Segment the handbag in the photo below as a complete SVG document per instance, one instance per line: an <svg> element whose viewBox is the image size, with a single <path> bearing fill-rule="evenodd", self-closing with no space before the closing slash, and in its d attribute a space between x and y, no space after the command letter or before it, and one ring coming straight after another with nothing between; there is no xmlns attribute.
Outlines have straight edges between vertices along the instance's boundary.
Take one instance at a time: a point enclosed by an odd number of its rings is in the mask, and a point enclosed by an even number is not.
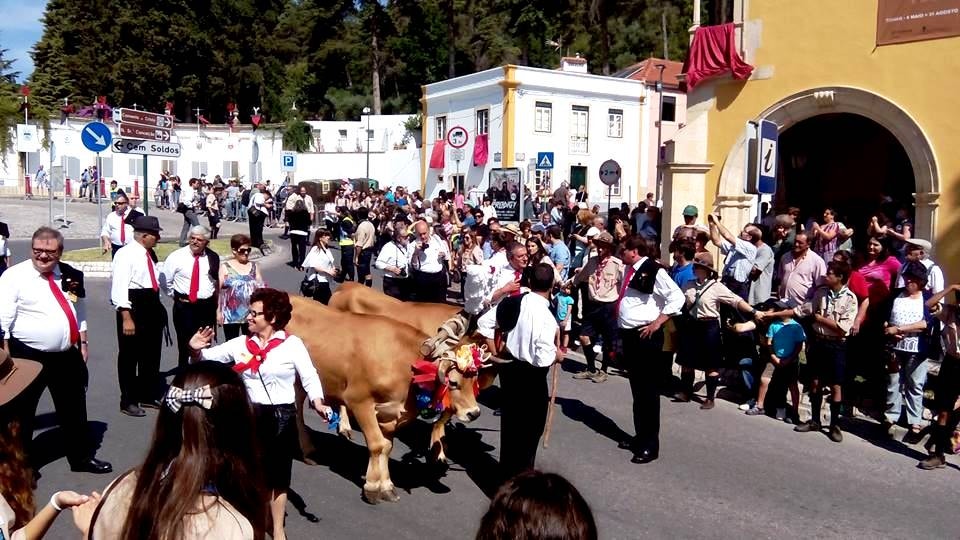
<svg viewBox="0 0 960 540"><path fill-rule="evenodd" d="M305 276L300 285L300 292L302 296L307 297L313 298L317 292L319 284L317 280L312 279L311 280L309 276Z"/></svg>

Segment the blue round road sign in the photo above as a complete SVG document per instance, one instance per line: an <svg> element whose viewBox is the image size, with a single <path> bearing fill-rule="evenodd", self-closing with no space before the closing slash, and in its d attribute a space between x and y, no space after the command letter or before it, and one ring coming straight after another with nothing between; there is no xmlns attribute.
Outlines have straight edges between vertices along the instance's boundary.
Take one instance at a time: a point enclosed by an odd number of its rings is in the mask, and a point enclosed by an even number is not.
<svg viewBox="0 0 960 540"><path fill-rule="evenodd" d="M81 139L84 146L89 150L98 153L107 149L112 144L112 135L108 126L101 122L90 122L84 126L81 132Z"/></svg>

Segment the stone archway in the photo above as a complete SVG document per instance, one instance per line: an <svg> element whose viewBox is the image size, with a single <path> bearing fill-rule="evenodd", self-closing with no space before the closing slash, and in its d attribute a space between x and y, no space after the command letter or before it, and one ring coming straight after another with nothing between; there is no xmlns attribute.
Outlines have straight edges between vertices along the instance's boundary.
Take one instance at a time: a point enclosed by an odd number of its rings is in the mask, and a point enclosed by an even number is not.
<svg viewBox="0 0 960 540"><path fill-rule="evenodd" d="M777 124L781 133L798 122L819 115L829 113L852 113L871 119L889 131L903 147L911 163L915 185L915 219L916 235L933 240L936 228L940 181L935 157L927 136L916 122L901 107L874 93L858 88L837 86L807 90L785 98L761 113L757 119L765 119ZM722 168L715 205L725 223L735 224L738 228L749 222L756 209L756 196L743 194L745 154L745 136L741 135L728 154Z"/></svg>

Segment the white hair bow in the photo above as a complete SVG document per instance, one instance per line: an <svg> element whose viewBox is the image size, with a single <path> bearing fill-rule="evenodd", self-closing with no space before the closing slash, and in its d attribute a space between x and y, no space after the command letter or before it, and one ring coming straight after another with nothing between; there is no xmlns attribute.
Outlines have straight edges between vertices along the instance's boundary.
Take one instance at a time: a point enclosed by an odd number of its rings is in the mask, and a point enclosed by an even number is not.
<svg viewBox="0 0 960 540"><path fill-rule="evenodd" d="M208 410L212 408L213 398L211 390L209 385L205 385L191 390L185 390L175 386L171 386L166 393L164 400L168 408L176 413L186 404L194 404Z"/></svg>

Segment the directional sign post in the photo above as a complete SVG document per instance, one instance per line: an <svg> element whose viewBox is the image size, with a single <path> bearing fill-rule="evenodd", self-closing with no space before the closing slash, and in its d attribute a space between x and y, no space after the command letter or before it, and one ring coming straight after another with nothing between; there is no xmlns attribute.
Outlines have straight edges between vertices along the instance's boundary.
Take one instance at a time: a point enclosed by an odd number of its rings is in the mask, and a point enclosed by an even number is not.
<svg viewBox="0 0 960 540"><path fill-rule="evenodd" d="M118 138L113 141L112 147L113 153L119 153L141 155L150 155L170 157L179 157L181 154L181 147L179 143L147 141L136 139L132 139Z"/></svg>
<svg viewBox="0 0 960 540"><path fill-rule="evenodd" d="M554 168L554 152L538 152L537 156L536 167L537 169L546 170L550 170Z"/></svg>
<svg viewBox="0 0 960 540"><path fill-rule="evenodd" d="M99 179L97 185L93 186L97 191L98 217L99 228L102 229L103 222L102 205L102 200L99 182L102 181L102 177L103 171L100 157L100 153L108 148L112 142L112 135L109 128L103 122L90 122L84 126L81 132L81 140L84 146L89 150L96 153L97 169Z"/></svg>
<svg viewBox="0 0 960 540"><path fill-rule="evenodd" d="M180 148L178 143L171 143L171 133L174 123L174 116L126 108L120 108L119 113L115 113L115 118L119 125L119 136L136 140L118 140L119 146L114 145L114 152L136 154L143 155L143 199L145 215L149 215L148 156L153 155L176 157L180 156ZM156 144L148 141L158 141L165 144Z"/></svg>
<svg viewBox="0 0 960 540"><path fill-rule="evenodd" d="M119 135L122 137L135 139L160 141L165 142L169 142L171 138L171 133L170 129L154 128L130 124L119 124Z"/></svg>
<svg viewBox="0 0 960 540"><path fill-rule="evenodd" d="M134 124L149 127L170 130L173 128L174 119L173 116L132 109L122 108L119 115L119 123L124 124Z"/></svg>
<svg viewBox="0 0 960 540"><path fill-rule="evenodd" d="M621 177L621 170L620 166L616 161L611 159L602 163L598 171L601 182L608 186L608 216L611 206L612 190L612 186L618 183Z"/></svg>

